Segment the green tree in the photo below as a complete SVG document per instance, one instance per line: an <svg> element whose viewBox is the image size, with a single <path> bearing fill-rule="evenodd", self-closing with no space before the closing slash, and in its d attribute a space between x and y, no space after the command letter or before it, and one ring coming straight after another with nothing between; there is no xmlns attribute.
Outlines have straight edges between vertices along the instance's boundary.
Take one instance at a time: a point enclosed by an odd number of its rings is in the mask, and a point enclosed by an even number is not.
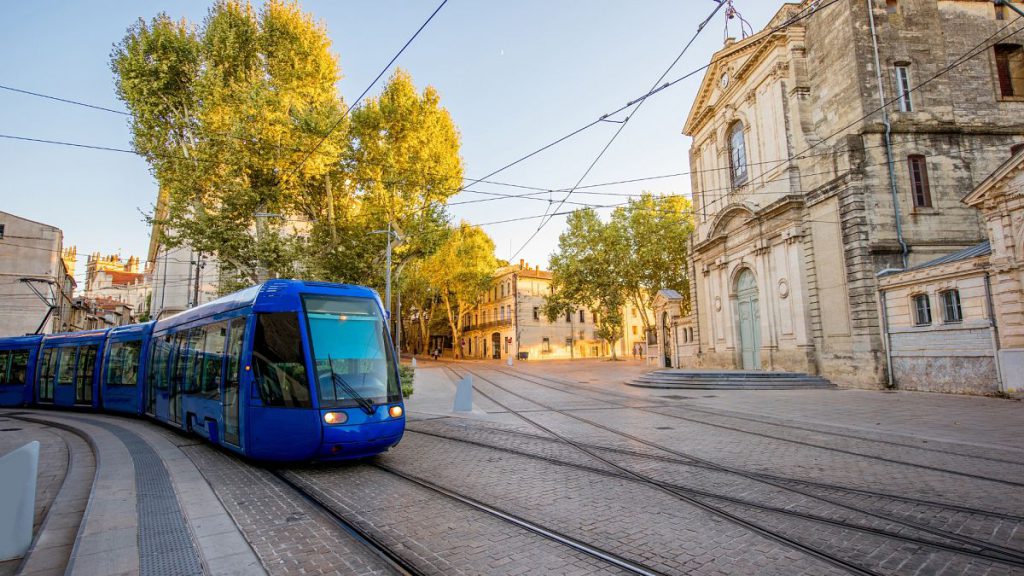
<svg viewBox="0 0 1024 576"><path fill-rule="evenodd" d="M435 253L424 262L424 269L431 285L436 289L453 335L455 358L461 358L462 352L459 342L462 332L464 317L476 309L482 296L490 287L497 263L494 254L495 244L483 230L464 222L453 229Z"/></svg>
<svg viewBox="0 0 1024 576"><path fill-rule="evenodd" d="M622 313L626 291L623 268L630 263L621 257L626 249L620 236L612 225L603 223L593 209L587 208L570 213L567 221L568 229L560 235L558 251L551 256L550 267L552 274L552 293L547 299L545 314L550 322L568 313L572 313L580 306L585 306L598 313L597 336L608 343L612 353L612 359L616 358L615 344L622 336L623 318Z"/></svg>
<svg viewBox="0 0 1024 576"><path fill-rule="evenodd" d="M614 211L609 224L612 228L612 233L618 238L615 247L616 253L623 262L629 262L629 266L622 267L622 281L628 302L641 312L645 329L651 330L653 319L648 317L647 311L653 308L653 300L660 289L670 289L678 291L683 297L684 306L688 304L690 287L688 261L689 238L693 230L692 209L690 201L685 197L674 195L657 197L645 192L641 197Z"/></svg>
<svg viewBox="0 0 1024 576"><path fill-rule="evenodd" d="M599 314L598 335L609 343L615 358L614 344L622 335L623 307L628 303L641 311L645 328L651 329L653 320L647 315L658 289L673 289L683 295L685 303L689 298L689 280L687 258L689 237L693 228L691 206L687 199L679 196L656 197L645 192L641 197L614 211L607 223L602 222L593 209L578 210L569 216L567 230L560 236L558 252L552 255L553 293L548 299L546 313L551 320L582 305L597 310Z"/></svg>
<svg viewBox="0 0 1024 576"><path fill-rule="evenodd" d="M134 148L147 159L162 191L155 216L170 246L186 243L203 252L216 253L221 264L243 283L258 281L261 271L291 276L306 242L308 226L302 223L319 215L325 177L341 156L347 138L344 124L324 138L342 116L344 107L335 87L341 75L325 29L291 2L269 0L258 13L247 1L218 0L200 27L160 14L148 23L140 19L114 49L110 58L118 94L130 111ZM316 154L307 153L319 144Z"/></svg>

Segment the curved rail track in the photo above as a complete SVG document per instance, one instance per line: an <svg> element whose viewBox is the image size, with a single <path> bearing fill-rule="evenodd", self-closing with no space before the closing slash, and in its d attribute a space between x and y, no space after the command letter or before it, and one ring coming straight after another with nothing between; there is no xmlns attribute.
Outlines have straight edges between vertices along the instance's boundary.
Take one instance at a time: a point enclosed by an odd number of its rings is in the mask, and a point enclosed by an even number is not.
<svg viewBox="0 0 1024 576"><path fill-rule="evenodd" d="M497 405L560 441L570 445L618 471L612 475L653 486L701 508L797 549L855 573L874 573L867 569L777 533L766 527L737 516L703 500L708 499L831 525L940 550L1018 567L1024 567L1024 552L941 530L905 519L894 518L855 507L796 489L775 478L730 467L662 446L524 396L501 385L470 369L462 368L465 372L509 395L520 398L551 412L557 413L652 448L672 454L684 460L671 460L678 464L691 465L695 464L718 471L723 471L786 490L861 514L874 517L959 543L959 546L896 534L886 530L875 529L788 510L663 482L642 475L600 456L597 452L603 450L624 450L584 444L565 437L508 406L478 388L479 393ZM461 379L462 374L449 366L445 367ZM606 475L609 471L584 467ZM562 465L576 466L562 461L555 461ZM518 375L513 375L528 382L533 382ZM786 479L797 482L805 482L798 479ZM538 458L546 457L524 454Z"/></svg>

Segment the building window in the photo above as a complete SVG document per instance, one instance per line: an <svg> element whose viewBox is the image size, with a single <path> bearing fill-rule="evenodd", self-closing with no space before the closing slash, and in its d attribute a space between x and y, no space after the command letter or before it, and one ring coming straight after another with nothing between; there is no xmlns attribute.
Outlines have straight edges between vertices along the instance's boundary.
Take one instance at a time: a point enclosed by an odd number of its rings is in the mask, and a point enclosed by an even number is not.
<svg viewBox="0 0 1024 576"><path fill-rule="evenodd" d="M533 320L538 321L540 320L540 311L539 307L534 306L536 307L533 307Z"/></svg>
<svg viewBox="0 0 1024 576"><path fill-rule="evenodd" d="M1013 44L996 44L994 48L997 75L999 84L1000 96L1005 97L1024 96L1024 46Z"/></svg>
<svg viewBox="0 0 1024 576"><path fill-rule="evenodd" d="M893 14L897 13L898 9L898 0L886 0L886 10L888 14Z"/></svg>
<svg viewBox="0 0 1024 576"><path fill-rule="evenodd" d="M747 181L747 161L744 136L744 128L742 122L737 121L730 127L728 139L729 143L730 161L730 172L732 179L732 186L737 187L743 184Z"/></svg>
<svg viewBox="0 0 1024 576"><path fill-rule="evenodd" d="M1005 20L1005 7L1001 4L994 4L995 16L995 20Z"/></svg>
<svg viewBox="0 0 1024 576"><path fill-rule="evenodd" d="M897 88L898 102L900 112L912 112L913 108L911 98L911 92L909 74L909 65L902 64L895 67Z"/></svg>
<svg viewBox="0 0 1024 576"><path fill-rule="evenodd" d="M0 224L0 239L3 239L4 235L5 226L4 224Z"/></svg>
<svg viewBox="0 0 1024 576"><path fill-rule="evenodd" d="M962 313L958 289L943 291L940 295L943 303L944 315L944 322L949 323L957 323L962 321Z"/></svg>
<svg viewBox="0 0 1024 576"><path fill-rule="evenodd" d="M926 162L924 155L912 155L908 157L908 165L910 174L911 190L913 198L914 207L921 208L932 208Z"/></svg>
<svg viewBox="0 0 1024 576"><path fill-rule="evenodd" d="M550 338L546 337L542 338L542 347L541 352L544 353L550 353L551 351L550 342Z"/></svg>
<svg viewBox="0 0 1024 576"><path fill-rule="evenodd" d="M632 333L635 337L638 333L638 327L635 325L633 325L632 328Z"/></svg>
<svg viewBox="0 0 1024 576"><path fill-rule="evenodd" d="M571 311L566 313L566 322L569 323L572 321L572 313Z"/></svg>
<svg viewBox="0 0 1024 576"><path fill-rule="evenodd" d="M593 312L593 322L595 325L598 324L598 314L597 312Z"/></svg>
<svg viewBox="0 0 1024 576"><path fill-rule="evenodd" d="M930 305L930 301L927 294L920 294L913 297L915 317L915 324L919 326L930 325L932 321Z"/></svg>
<svg viewBox="0 0 1024 576"><path fill-rule="evenodd" d="M579 319L580 323L585 323L585 313L583 309L579 310Z"/></svg>

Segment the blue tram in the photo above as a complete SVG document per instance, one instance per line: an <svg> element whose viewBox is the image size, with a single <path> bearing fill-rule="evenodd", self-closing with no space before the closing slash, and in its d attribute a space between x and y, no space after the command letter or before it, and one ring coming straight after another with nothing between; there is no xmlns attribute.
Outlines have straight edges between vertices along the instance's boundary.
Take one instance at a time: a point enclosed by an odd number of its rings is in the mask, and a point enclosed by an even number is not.
<svg viewBox="0 0 1024 576"><path fill-rule="evenodd" d="M397 363L380 301L374 292L364 287L292 280L272 280L159 321L104 330L39 337L0 338L0 405L33 405L88 409L143 415L203 437L230 450L256 459L282 461L353 459L371 456L396 445L403 436L405 420Z"/></svg>

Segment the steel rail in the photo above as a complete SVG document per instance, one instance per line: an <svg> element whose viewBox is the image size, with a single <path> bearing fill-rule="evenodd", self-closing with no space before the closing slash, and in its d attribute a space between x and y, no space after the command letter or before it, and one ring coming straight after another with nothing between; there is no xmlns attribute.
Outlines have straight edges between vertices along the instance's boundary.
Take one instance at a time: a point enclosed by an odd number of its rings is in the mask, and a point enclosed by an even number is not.
<svg viewBox="0 0 1024 576"><path fill-rule="evenodd" d="M621 466L532 419L517 412L474 386L478 393L516 416L580 451L656 489L713 515L718 516L771 540L854 574L865 576L882 576L878 573L780 534L737 515L668 488L657 481ZM546 408L554 412L577 418L572 415L510 391L477 374L478 378L507 393ZM471 370L466 369L467 373L474 374ZM458 373L449 367L453 372Z"/></svg>
<svg viewBox="0 0 1024 576"><path fill-rule="evenodd" d="M780 481L775 476L750 472L714 462L648 441L644 439L559 409L554 408L511 391L479 375L481 379L511 395L517 396L540 406L545 406L550 410L657 450L663 451L709 468L733 474L850 510L858 513L901 524L931 534L995 552L1001 556L1024 560L1024 555L1021 551L965 536L938 529L910 520L896 518L856 507L789 486L786 482L795 482L809 484L814 483L802 480L786 478ZM832 488L847 490L841 487L826 486Z"/></svg>
<svg viewBox="0 0 1024 576"><path fill-rule="evenodd" d="M606 562L633 573L645 576L661 576L663 573L587 544L581 541L531 522L520 517L483 503L478 500L440 486L429 481L398 470L390 466L375 462L375 467L451 499L498 518L516 526L537 534L570 548Z"/></svg>
<svg viewBox="0 0 1024 576"><path fill-rule="evenodd" d="M322 513L337 526L376 555L387 565L399 574L407 576L424 576L428 573L417 568L411 563L404 559L393 550L370 533L345 518L330 506L289 478L279 470L269 469L268 471Z"/></svg>

